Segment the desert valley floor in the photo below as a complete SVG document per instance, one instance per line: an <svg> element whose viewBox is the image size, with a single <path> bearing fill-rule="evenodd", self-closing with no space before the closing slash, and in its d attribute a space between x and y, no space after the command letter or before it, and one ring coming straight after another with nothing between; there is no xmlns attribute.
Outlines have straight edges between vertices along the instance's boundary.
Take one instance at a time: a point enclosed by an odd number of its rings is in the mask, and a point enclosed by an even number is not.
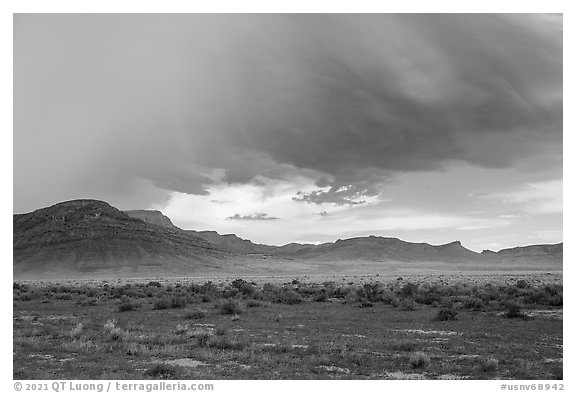
<svg viewBox="0 0 576 393"><path fill-rule="evenodd" d="M299 276L220 277L27 281L14 281L13 325L14 379L515 379L562 379L563 352L562 309L563 273L539 271L528 273L494 271L487 273L396 274Z"/></svg>

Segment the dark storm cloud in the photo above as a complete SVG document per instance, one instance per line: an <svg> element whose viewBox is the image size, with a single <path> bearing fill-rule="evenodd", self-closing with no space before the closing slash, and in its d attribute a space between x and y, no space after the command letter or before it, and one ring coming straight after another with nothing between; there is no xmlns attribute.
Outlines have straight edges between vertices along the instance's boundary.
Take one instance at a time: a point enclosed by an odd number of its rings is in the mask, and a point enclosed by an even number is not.
<svg viewBox="0 0 576 393"><path fill-rule="evenodd" d="M349 205L356 205L365 203L365 201L360 198L367 196L366 190L360 186L356 185L351 185L344 188L331 186L328 190L324 191L321 190L317 191L313 191L308 193L298 192L296 196L292 198L294 201L314 203L319 205L325 203L330 203L338 206Z"/></svg>
<svg viewBox="0 0 576 393"><path fill-rule="evenodd" d="M305 17L293 21L298 28L297 41L300 51L289 67L282 62L276 70L265 62L253 62L246 70L245 100L240 103L241 113L247 114L237 142L247 148L267 152L274 161L332 174L339 184L361 180L360 172L369 167L390 171L434 170L451 160L460 160L486 167L509 167L545 152L548 165L560 163L562 124L562 44L560 32L536 16L461 15L375 16ZM334 192L318 194L328 198L338 198ZM310 195L316 201L319 195Z"/></svg>
<svg viewBox="0 0 576 393"><path fill-rule="evenodd" d="M301 175L318 181L318 186L329 188L296 197L309 202L351 203L359 196L377 194L378 184L388 181L394 173L440 169L448 162L458 160L485 167L517 167L533 171L562 165L562 18L555 15L413 15L355 15L16 15L14 30L14 120L15 180L15 197L30 192L35 183L49 178L69 194L92 190L118 190L118 184L129 188L132 179L145 179L160 189L205 195L209 186L217 182L246 183L258 176L280 179Z"/></svg>
<svg viewBox="0 0 576 393"><path fill-rule="evenodd" d="M265 213L256 213L249 215L240 216L238 213L234 215L226 218L228 219L226 220L248 220L257 221L276 220L280 219L277 217L272 217L267 215L269 214Z"/></svg>

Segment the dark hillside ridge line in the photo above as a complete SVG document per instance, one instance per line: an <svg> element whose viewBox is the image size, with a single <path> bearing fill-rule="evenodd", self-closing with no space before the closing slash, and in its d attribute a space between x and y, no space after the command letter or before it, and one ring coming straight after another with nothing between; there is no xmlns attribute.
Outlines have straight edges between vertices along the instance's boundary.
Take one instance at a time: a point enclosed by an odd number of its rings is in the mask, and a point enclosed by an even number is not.
<svg viewBox="0 0 576 393"><path fill-rule="evenodd" d="M327 242L319 244L305 243L290 243L279 246L254 243L250 240L241 238L234 234L220 234L215 231L206 230L202 231L180 229L174 225L168 217L156 210L132 210L124 212L133 217L141 218L148 222L158 221L158 225L162 225L176 228L204 239L214 244L237 251L267 254L284 255L318 249L325 249L332 245L342 246L351 242L362 242L366 239L370 239L383 245L387 242L392 245L395 241L398 244L428 246L434 247L440 250L445 250L463 254L460 256L476 256L511 255L517 253L540 250L544 254L562 253L562 243L552 244L521 246L503 249L499 251L485 250L480 253L465 248L460 241L453 241L445 244L433 245L423 242L418 243L405 241L397 238L371 235L366 237L358 237L343 239L339 239L334 242ZM157 218L160 214L161 218Z"/></svg>
<svg viewBox="0 0 576 393"><path fill-rule="evenodd" d="M407 242L397 238L375 236L348 238L316 245L292 243L281 246L257 244L232 234L221 235L214 231L197 231L178 228L171 220L159 211L137 210L121 211L105 202L91 199L80 199L60 203L28 213L13 215L13 271L15 277L62 277L97 274L136 276L193 275L197 272L224 272L232 274L242 271L248 274L263 272L274 274L279 271L290 272L294 270L328 272L337 265L342 269L362 269L363 261L378 269L388 269L391 263L400 263L404 266L415 266L419 263L438 263L451 268L473 268L486 263L505 268L512 266L520 268L526 264L545 268L552 263L561 267L564 244L517 247L493 252L477 253L466 248L458 241L437 245Z"/></svg>

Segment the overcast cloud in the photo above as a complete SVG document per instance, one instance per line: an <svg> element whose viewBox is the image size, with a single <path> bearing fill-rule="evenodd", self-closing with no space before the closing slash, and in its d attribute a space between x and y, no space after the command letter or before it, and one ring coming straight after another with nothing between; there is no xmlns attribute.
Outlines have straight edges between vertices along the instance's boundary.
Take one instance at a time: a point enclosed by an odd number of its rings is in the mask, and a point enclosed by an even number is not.
<svg viewBox="0 0 576 393"><path fill-rule="evenodd" d="M103 199L121 208L170 207L177 195L216 200L217 189L247 186L260 188L262 200L281 193L287 202L277 226L310 204L310 214L317 218L335 208L347 210L390 204L388 192L412 174L448 173L461 166L495 172L502 188L487 185L482 192L513 196L522 190L522 185L557 181L562 178L562 17L557 15L486 14L382 15L56 15L16 15L14 19L14 211L25 212L66 199L89 197ZM234 210L237 199L232 201L230 220L272 220L281 215L258 209L257 204ZM451 200L461 191L456 184L470 180L460 172L437 198ZM422 199L411 206L416 211L426 205L430 214L443 210L440 199L435 207ZM490 205L490 215L506 214L511 203L502 199L500 208ZM218 229L222 217L202 223ZM539 213L559 213L555 203ZM182 221L195 212L178 212ZM533 228L541 233L556 233L551 229ZM497 197L481 199L492 204ZM516 196L518 203L529 201Z"/></svg>

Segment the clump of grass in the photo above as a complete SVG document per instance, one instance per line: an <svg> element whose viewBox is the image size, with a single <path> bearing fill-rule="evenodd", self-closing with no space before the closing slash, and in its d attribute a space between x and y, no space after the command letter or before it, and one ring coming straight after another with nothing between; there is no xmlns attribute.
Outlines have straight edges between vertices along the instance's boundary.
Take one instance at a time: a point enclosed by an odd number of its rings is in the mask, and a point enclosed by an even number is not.
<svg viewBox="0 0 576 393"><path fill-rule="evenodd" d="M147 347L141 344L133 342L129 342L131 343L126 343L124 349L125 347L126 354L130 356L135 356L144 354L148 354L150 351Z"/></svg>
<svg viewBox="0 0 576 393"><path fill-rule="evenodd" d="M182 334L188 331L188 325L186 325L178 324L175 329L176 334Z"/></svg>
<svg viewBox="0 0 576 393"><path fill-rule="evenodd" d="M185 320L186 319L191 319L193 320L202 319L206 317L206 313L200 310L196 310L188 312L184 315Z"/></svg>
<svg viewBox="0 0 576 393"><path fill-rule="evenodd" d="M226 336L216 336L211 338L208 342L208 347L224 350L241 350L245 348L245 344L239 341L231 339Z"/></svg>
<svg viewBox="0 0 576 393"><path fill-rule="evenodd" d="M122 338L123 334L123 330L120 328L116 326L117 321L113 320L109 320L105 323L104 328L105 332L108 337L109 338L113 340L118 340Z"/></svg>
<svg viewBox="0 0 576 393"><path fill-rule="evenodd" d="M420 351L416 352L415 352L410 356L409 361L410 364L413 368L420 369L427 367L430 362L430 360L428 356L424 353Z"/></svg>
<svg viewBox="0 0 576 393"><path fill-rule="evenodd" d="M373 307L373 303L369 301L365 298L361 298L360 307L363 308Z"/></svg>
<svg viewBox="0 0 576 393"><path fill-rule="evenodd" d="M480 366L481 370L486 373L487 372L493 372L497 370L498 366L498 360L494 358L490 358L483 361Z"/></svg>
<svg viewBox="0 0 576 393"><path fill-rule="evenodd" d="M185 299L181 297L173 297L171 298L162 298L155 301L153 305L153 309L155 310L159 310L173 308L183 308L187 305L186 299Z"/></svg>
<svg viewBox="0 0 576 393"><path fill-rule="evenodd" d="M529 286L528 282L525 280L523 279L521 279L516 282L516 287L522 289L528 288Z"/></svg>
<svg viewBox="0 0 576 393"><path fill-rule="evenodd" d="M436 318L436 320L441 321L450 321L457 320L457 312L454 310L446 308L443 308L438 311Z"/></svg>
<svg viewBox="0 0 576 393"><path fill-rule="evenodd" d="M219 309L221 314L225 315L232 314L234 315L242 313L242 310L240 306L236 301L232 299L229 299L222 302L218 305L218 309Z"/></svg>
<svg viewBox="0 0 576 393"><path fill-rule="evenodd" d="M412 311L416 310L416 305L414 301L410 299L402 299L399 304L399 306L398 306L400 311Z"/></svg>
<svg viewBox="0 0 576 393"><path fill-rule="evenodd" d="M231 283L232 287L236 288L237 290L245 296L249 296L253 295L256 289L251 283L249 283L242 279L236 279Z"/></svg>
<svg viewBox="0 0 576 393"><path fill-rule="evenodd" d="M151 368L146 371L145 375L151 376L158 379L177 379L179 372L178 368L164 363L160 363L155 365Z"/></svg>
<svg viewBox="0 0 576 393"><path fill-rule="evenodd" d="M83 325L82 323L78 323L71 331L69 334L70 337L74 339L79 337L81 334L83 330Z"/></svg>
<svg viewBox="0 0 576 393"><path fill-rule="evenodd" d="M509 318L510 319L515 318L519 318L526 319L527 315L523 312L521 307L519 304L515 303L509 303L504 307L506 307L506 311L504 315L505 318Z"/></svg>
<svg viewBox="0 0 576 393"><path fill-rule="evenodd" d="M313 301L318 302L326 302L329 298L329 296L327 292L325 291L323 291L313 296Z"/></svg>
<svg viewBox="0 0 576 393"><path fill-rule="evenodd" d="M212 336L210 333L206 332L201 332L203 333L196 334L195 337L197 341L197 345L200 347L207 347L209 342L212 337Z"/></svg>
<svg viewBox="0 0 576 393"><path fill-rule="evenodd" d="M170 301L170 307L173 308L182 308L186 307L187 303L185 298L181 297L172 297Z"/></svg>
<svg viewBox="0 0 576 393"><path fill-rule="evenodd" d="M156 300L153 304L153 309L155 310L159 310L166 309L170 308L170 302L169 300L165 298L163 298Z"/></svg>
<svg viewBox="0 0 576 393"><path fill-rule="evenodd" d="M263 305L263 304L255 300L249 300L246 302L246 306L250 308L257 307L262 307Z"/></svg>
<svg viewBox="0 0 576 393"><path fill-rule="evenodd" d="M128 300L124 300L126 301L121 302L118 307L118 311L121 312L131 311L135 310L138 306L138 305Z"/></svg>
<svg viewBox="0 0 576 393"><path fill-rule="evenodd" d="M420 344L416 342L412 341L402 341L394 346L394 348L400 351L409 352L410 352L414 351L420 347Z"/></svg>

